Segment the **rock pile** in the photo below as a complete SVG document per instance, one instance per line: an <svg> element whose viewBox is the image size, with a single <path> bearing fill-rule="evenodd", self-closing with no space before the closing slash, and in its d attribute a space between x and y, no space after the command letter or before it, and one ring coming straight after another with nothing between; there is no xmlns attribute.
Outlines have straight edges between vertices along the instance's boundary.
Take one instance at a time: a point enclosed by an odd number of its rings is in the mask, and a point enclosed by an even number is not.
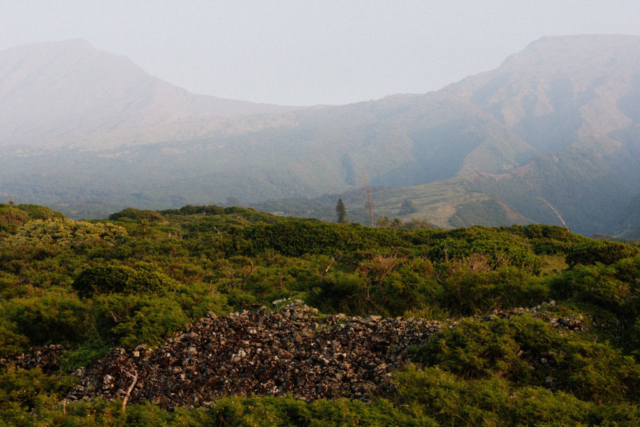
<svg viewBox="0 0 640 427"><path fill-rule="evenodd" d="M486 320L491 320L497 318L507 319L526 314L531 314L532 317L549 323L551 327L567 330L573 332L584 332L588 330L588 326L582 314L579 314L576 318L570 317L555 317L554 312L545 310L545 308L550 308L556 305L556 301L551 301L532 308L519 308L503 311L494 310L493 314L485 317Z"/></svg>
<svg viewBox="0 0 640 427"><path fill-rule="evenodd" d="M394 390L390 372L410 362L407 351L410 346L423 343L443 327L454 327L460 320L440 322L417 319L383 319L379 316L351 317L340 314L322 318L317 311L298 302L276 301L277 305L289 304L277 311L242 312L218 317L212 313L166 341L164 345L152 351L143 346L132 349L114 349L90 366L76 371L74 375L80 377L78 385L69 393L68 400L89 400L98 396L108 399L124 398L130 392L128 402L133 403L149 400L164 407L209 405L215 398L225 395L250 396L279 396L289 393L304 401L341 397L364 400ZM587 330L587 323L580 314L577 318L554 318L554 310L546 310L556 305L553 301L536 307L499 311L487 316L475 316L480 320L506 319L527 314L547 322L554 327L574 332ZM18 369L40 368L47 374L59 369L58 358L66 348L57 344L34 349L28 353L0 360L0 368L12 365Z"/></svg>
<svg viewBox="0 0 640 427"><path fill-rule="evenodd" d="M88 368L70 394L69 400L88 399L99 396L109 399L124 398L135 381L128 402L134 403L149 400L163 407L207 405L218 396L229 395L249 396L254 395L280 396L289 393L304 401L343 396L363 400L393 389L390 371L408 363L407 347L420 343L440 330L440 323L421 319L382 319L378 316L363 317L329 316L320 324L314 309L295 305L273 312L263 309L256 312L246 312L217 317L211 313L152 352L141 346L131 350L115 349Z"/></svg>
<svg viewBox="0 0 640 427"><path fill-rule="evenodd" d="M0 369L3 369L11 365L15 369L29 369L40 368L44 373L49 374L59 369L59 358L62 352L68 348L66 346L54 344L32 349L27 353L13 356L6 358L0 359Z"/></svg>

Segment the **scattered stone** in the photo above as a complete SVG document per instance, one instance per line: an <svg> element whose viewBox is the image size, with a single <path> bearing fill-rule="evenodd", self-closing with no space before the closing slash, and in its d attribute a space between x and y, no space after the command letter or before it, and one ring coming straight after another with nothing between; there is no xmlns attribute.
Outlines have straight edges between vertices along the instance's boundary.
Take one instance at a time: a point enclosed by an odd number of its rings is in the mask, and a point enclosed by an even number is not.
<svg viewBox="0 0 640 427"><path fill-rule="evenodd" d="M29 352L5 358L6 359L0 359L0 370L11 366L15 369L29 369L40 368L44 374L48 374L58 370L60 366L59 363L59 358L62 352L69 348L63 345L57 345L53 344L42 347L32 348Z"/></svg>
<svg viewBox="0 0 640 427"><path fill-rule="evenodd" d="M388 392L394 389L389 372L410 362L407 352L409 346L422 343L441 329L440 323L422 320L384 319L374 316L367 319L337 315L325 326L320 326L313 310L295 301L272 313L264 310L201 319L154 351L139 347L133 350L115 349L89 367L69 396L68 400L84 400L100 396L106 399L123 398L131 382L128 373L138 372L138 380L127 402L137 403L149 400L163 407L199 405L199 402L210 402L223 395L251 396L281 396L289 393L304 401L345 397L367 401L372 395ZM344 328L332 326L342 319Z"/></svg>
<svg viewBox="0 0 640 427"><path fill-rule="evenodd" d="M341 314L325 316L324 321L319 320L316 309L309 308L297 300L273 301L277 311L267 311L264 307L255 312L244 311L221 317L211 313L165 341L164 345L153 351L142 345L132 349L114 349L88 367L76 370L72 375L79 377L79 383L70 393L68 400L90 400L98 396L108 399L122 399L131 385L131 375L137 372L137 381L127 403L153 402L165 408L199 406L223 396L279 396L290 394L305 401L343 397L368 401L374 395L382 395L395 389L390 373L411 362L407 351L410 346L423 344L444 327L454 328L460 320L441 322L410 318L352 317ZM0 360L0 368L11 366L24 369L41 368L46 374L59 370L59 355L68 348L59 344L33 349L28 353ZM528 314L547 322L553 327L573 332L586 330L585 321L581 315L576 318L556 318L547 308L555 306L555 301L530 309L494 310L485 320L507 319ZM554 363L552 356L544 354L539 363L543 365ZM554 379L547 379L546 386L555 387Z"/></svg>

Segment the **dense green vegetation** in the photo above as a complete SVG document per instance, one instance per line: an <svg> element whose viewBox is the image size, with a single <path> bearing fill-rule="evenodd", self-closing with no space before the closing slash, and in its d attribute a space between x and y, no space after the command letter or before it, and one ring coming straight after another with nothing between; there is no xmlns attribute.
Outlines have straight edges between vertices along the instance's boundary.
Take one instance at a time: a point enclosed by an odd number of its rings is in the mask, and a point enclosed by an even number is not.
<svg viewBox="0 0 640 427"><path fill-rule="evenodd" d="M47 375L38 370L0 370L0 425L397 425L638 425L640 416L640 250L631 244L588 239L556 226L535 225L491 228L478 226L451 230L420 228L378 228L277 217L250 209L192 206L158 212L127 209L104 220L74 222L44 207L0 205L0 358L9 357L33 347L53 343L67 345L60 372ZM123 415L120 402L84 402L64 405L60 402L76 379L70 373L116 346L159 345L165 337L211 311L218 314L245 309L272 308L272 300L295 296L326 313L456 319L436 336L411 349L416 364L394 374L397 390L367 403L346 400L306 403L290 398L230 397L217 401L212 408L163 410L151 404L129 406ZM551 318L578 318L586 328L573 332L527 314L513 318L494 316L497 312L536 305Z"/></svg>

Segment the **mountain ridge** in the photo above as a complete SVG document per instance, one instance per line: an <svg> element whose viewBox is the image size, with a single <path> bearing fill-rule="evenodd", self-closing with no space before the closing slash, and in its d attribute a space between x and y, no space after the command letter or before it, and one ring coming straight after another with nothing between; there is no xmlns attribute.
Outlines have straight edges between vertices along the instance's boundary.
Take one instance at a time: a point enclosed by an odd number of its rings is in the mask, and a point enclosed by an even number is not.
<svg viewBox="0 0 640 427"><path fill-rule="evenodd" d="M460 178L462 199L448 202L450 217L439 221L449 227L458 210L470 211L463 191L493 202L490 211L502 210L501 218L524 218L528 221L554 223L558 220L541 198L555 206L579 234L612 233L621 210L638 194L633 184L640 175L640 37L615 35L611 36L567 36L543 38L505 60L502 66L425 94L406 94L341 106L323 106L295 109L280 106L270 113L207 118L185 115L155 125L95 131L65 144L50 156L66 163L64 168L54 168L33 156L5 157L0 196L51 204L60 209L89 200L105 206L102 214L131 205L152 208L170 207L175 203L205 204L230 198L249 204L278 199L310 200L323 194L342 194L362 186L364 175L372 185L397 188L391 192L417 194L415 188L428 192L417 198L432 202L429 184ZM77 176L88 182L78 189ZM37 171L26 178L24 170ZM393 196L399 204L405 197Z"/></svg>
<svg viewBox="0 0 640 427"><path fill-rule="evenodd" d="M150 75L124 56L117 56L98 50L82 39L61 42L37 43L0 52L0 146L32 144L60 140L60 146L96 133L122 129L145 128L173 123L186 124L206 119L281 112L292 108L239 101L193 94Z"/></svg>

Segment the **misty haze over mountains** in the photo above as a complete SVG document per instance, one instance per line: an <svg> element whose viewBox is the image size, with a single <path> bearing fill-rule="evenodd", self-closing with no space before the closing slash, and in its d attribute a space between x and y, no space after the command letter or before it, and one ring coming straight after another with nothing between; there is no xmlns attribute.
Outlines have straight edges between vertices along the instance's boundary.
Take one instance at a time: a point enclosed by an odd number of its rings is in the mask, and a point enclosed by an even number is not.
<svg viewBox="0 0 640 427"><path fill-rule="evenodd" d="M533 222L557 224L559 220L543 199L555 206L573 231L585 234L603 233L640 238L640 219L634 206L640 206L640 37L629 36L570 36L544 38L506 59L500 67L426 94L391 96L380 100L333 107L294 108L228 100L192 94L149 75L127 59L104 53L79 40L31 45L0 52L0 199L49 205L73 217L102 216L125 207L162 208L192 204L224 203L229 197L279 213L329 217L338 197L319 197L326 193L341 194L353 221L363 215L362 175L379 188L374 194L377 215L425 218L442 227L478 224L495 225ZM406 198L414 203L415 212L402 214L400 207Z"/></svg>
<svg viewBox="0 0 640 427"><path fill-rule="evenodd" d="M92 136L122 131L160 126L177 125L188 127L192 123L215 118L279 112L287 108L192 94L149 75L125 57L113 55L97 50L84 40L72 40L64 42L50 42L15 48L0 53L0 147L41 148L54 146L85 145ZM177 139L177 135L165 134L166 138Z"/></svg>

